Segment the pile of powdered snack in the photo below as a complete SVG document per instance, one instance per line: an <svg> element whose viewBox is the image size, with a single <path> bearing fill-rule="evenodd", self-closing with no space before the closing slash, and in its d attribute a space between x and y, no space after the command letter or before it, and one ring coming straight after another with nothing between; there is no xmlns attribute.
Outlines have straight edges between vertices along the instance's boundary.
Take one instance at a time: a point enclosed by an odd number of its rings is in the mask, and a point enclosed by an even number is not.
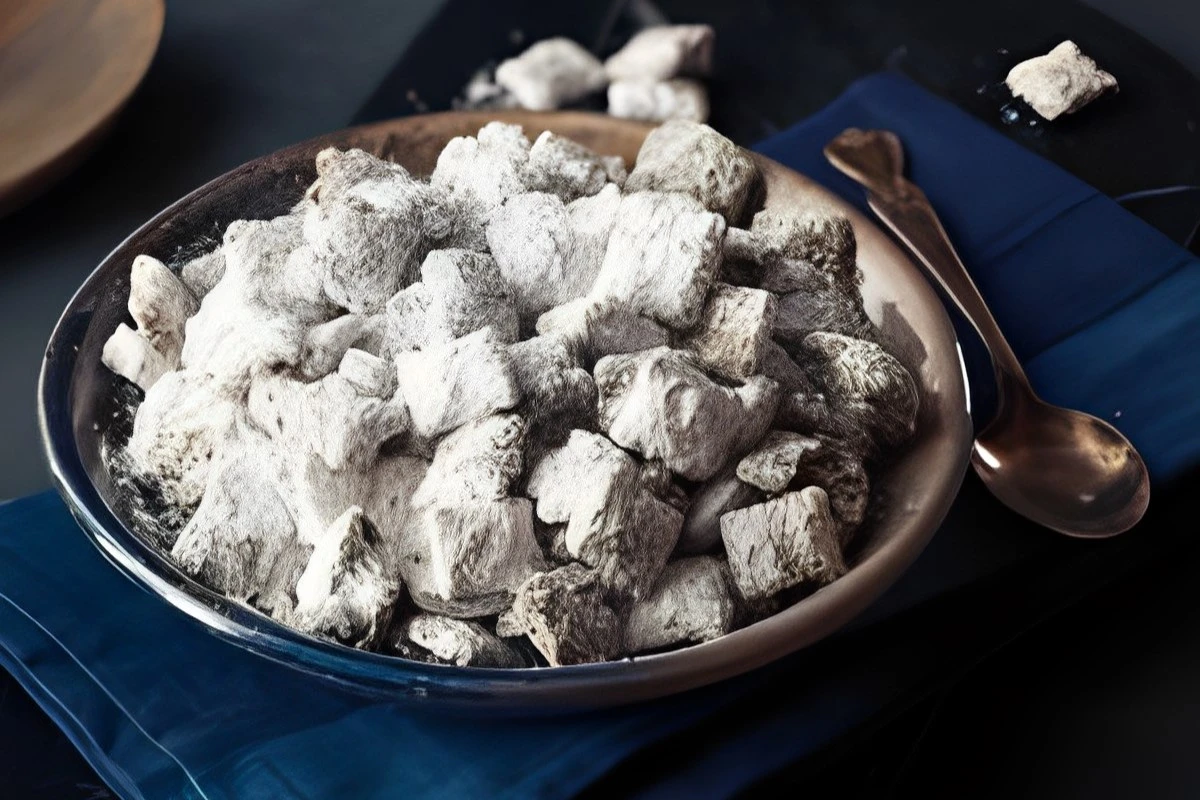
<svg viewBox="0 0 1200 800"><path fill-rule="evenodd" d="M121 325L104 347L104 364L143 389L129 439L108 455L115 468L152 492L165 511L158 538L179 567L212 589L310 635L418 660L484 667L551 666L608 660L711 640L770 614L846 573L844 551L867 513L871 469L912 435L919 399L913 377L884 349L862 306L854 233L848 219L821 207L762 212L764 180L750 155L704 124L675 120L650 132L633 168L548 132L531 144L519 127L495 122L447 144L427 181L359 150L324 149L316 158L318 178L292 212L268 221L233 221L217 248L174 269L145 254L134 260L128 308L136 328Z"/></svg>

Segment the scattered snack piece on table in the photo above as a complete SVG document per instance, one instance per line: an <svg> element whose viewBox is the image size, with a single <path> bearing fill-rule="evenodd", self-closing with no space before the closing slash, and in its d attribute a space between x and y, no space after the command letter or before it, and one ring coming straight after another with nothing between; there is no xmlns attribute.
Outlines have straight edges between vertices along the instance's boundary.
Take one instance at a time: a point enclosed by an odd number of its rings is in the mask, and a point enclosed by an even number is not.
<svg viewBox="0 0 1200 800"><path fill-rule="evenodd" d="M496 82L512 94L521 107L532 110L554 110L603 88L607 80L604 68L600 61L583 47L568 39L559 37L537 42L518 57L504 61L496 70Z"/></svg>
<svg viewBox="0 0 1200 800"><path fill-rule="evenodd" d="M675 119L703 122L709 118L708 92L701 80L712 72L714 30L708 25L662 25L640 31L602 64L594 55L572 40L560 37L538 41L518 56L505 60L493 71L485 67L475 73L453 105L458 108L518 108L541 111L570 107L607 88L608 113L618 117L657 122Z"/></svg>
<svg viewBox="0 0 1200 800"><path fill-rule="evenodd" d="M1013 67L1004 81L1012 93L1026 102L1044 119L1051 121L1064 114L1074 113L1108 91L1118 92L1118 84L1115 77L1102 69L1072 41L1066 40L1044 55L1029 59Z"/></svg>
<svg viewBox="0 0 1200 800"><path fill-rule="evenodd" d="M605 61L604 67L611 80L664 80L680 76L706 77L711 73L714 43L714 30L706 24L653 26L637 33L618 51Z"/></svg>

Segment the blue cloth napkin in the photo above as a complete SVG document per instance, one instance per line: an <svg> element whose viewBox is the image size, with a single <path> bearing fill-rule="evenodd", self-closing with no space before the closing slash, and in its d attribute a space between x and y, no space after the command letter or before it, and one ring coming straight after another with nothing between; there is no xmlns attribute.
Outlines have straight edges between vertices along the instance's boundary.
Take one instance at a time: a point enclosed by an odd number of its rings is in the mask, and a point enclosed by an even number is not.
<svg viewBox="0 0 1200 800"><path fill-rule="evenodd" d="M123 796L153 798L355 798L570 797L636 752L701 721L776 684L783 692L803 655L724 684L641 706L553 719L479 721L425 713L350 696L222 642L124 579L92 548L55 495L43 494L0 506L0 661L52 716L106 781ZM883 73L858 82L825 111L758 146L760 151L817 179L861 207L862 192L825 164L820 148L845 127L884 127L897 132L906 145L913 177L929 194L1043 396L1113 420L1140 448L1159 484L1200 460L1200 262L1099 193L901 77ZM815 701L787 706L760 727L731 729L702 762L688 762L644 788L647 796L727 797L760 777L767 768L818 749L872 715L887 698L886 682L868 687L833 675L807 674L805 680ZM876 621L993 569L1018 550L973 550L972 510L959 503L928 554L869 614ZM941 542L959 542L959 549L938 551Z"/></svg>

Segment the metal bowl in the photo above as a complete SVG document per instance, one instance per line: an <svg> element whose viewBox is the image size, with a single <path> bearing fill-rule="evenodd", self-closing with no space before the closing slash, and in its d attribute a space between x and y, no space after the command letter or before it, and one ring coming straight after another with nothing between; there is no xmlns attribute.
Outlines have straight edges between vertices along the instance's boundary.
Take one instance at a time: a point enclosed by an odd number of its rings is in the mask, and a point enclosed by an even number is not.
<svg viewBox="0 0 1200 800"><path fill-rule="evenodd" d="M850 216L856 230L865 304L894 351L919 380L923 408L914 440L877 476L870 519L856 539L846 575L776 615L714 641L669 652L604 663L544 669L497 670L423 664L341 646L292 630L203 586L178 569L163 552L138 534L101 452L107 429L120 414L123 381L100 364L101 347L119 322L126 321L131 261L141 252L166 260L204 235L219 234L232 219L269 218L288 211L315 177L314 155L325 146L356 147L399 162L416 175L430 172L443 145L453 136L471 134L492 118L521 123L531 137L547 128L631 163L649 127L594 114L448 113L412 117L350 129L301 143L239 167L184 197L138 229L101 263L71 300L52 334L39 381L39 413L43 441L57 486L85 532L106 557L132 581L171 604L228 643L361 693L392 699L498 713L549 713L640 701L708 684L754 669L815 642L847 623L893 583L926 545L946 513L966 472L971 436L961 361L953 331L940 301L908 258L860 213L800 175L764 158L757 158L767 182L767 206L780 210L821 199Z"/></svg>

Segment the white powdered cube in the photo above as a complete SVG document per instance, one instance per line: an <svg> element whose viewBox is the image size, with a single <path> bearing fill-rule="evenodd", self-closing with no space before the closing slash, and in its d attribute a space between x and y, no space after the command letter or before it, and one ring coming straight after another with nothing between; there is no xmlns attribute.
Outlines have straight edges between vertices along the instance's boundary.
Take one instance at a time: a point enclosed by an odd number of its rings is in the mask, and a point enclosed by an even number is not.
<svg viewBox="0 0 1200 800"><path fill-rule="evenodd" d="M588 663L607 660L618 656L621 651L620 620L606 602L597 572L576 562L547 572L541 572L528 579L517 591L512 608L502 617L505 633L524 633L552 666Z"/></svg>
<svg viewBox="0 0 1200 800"><path fill-rule="evenodd" d="M525 191L523 177L531 146L520 126L491 121L473 137L455 137L443 148L430 179L432 186L448 191L451 196L475 206L474 213L484 217L507 198ZM456 207L460 214L470 211L468 207L461 204Z"/></svg>
<svg viewBox="0 0 1200 800"><path fill-rule="evenodd" d="M310 558L296 585L295 625L302 630L329 637L351 646L362 647L374 643L383 635L391 618L400 587L397 577L387 571L380 534L360 507L352 506L332 523L317 541Z"/></svg>
<svg viewBox="0 0 1200 800"><path fill-rule="evenodd" d="M728 568L720 558L713 556L695 556L674 561L667 565L650 595L631 608L624 632L624 648L627 653L635 653L683 643L696 643L715 639L731 631L734 625L735 605L729 586Z"/></svg>
<svg viewBox="0 0 1200 800"><path fill-rule="evenodd" d="M416 279L417 271L429 250L449 235L455 225L453 206L434 187L412 178L402 166L375 158L360 150L340 151L330 147L317 155L318 178L305 208L304 235L316 258L331 265L325 275L325 290L331 300L352 312L369 313L380 311L389 298Z"/></svg>
<svg viewBox="0 0 1200 800"><path fill-rule="evenodd" d="M180 533L171 550L171 557L182 569L233 600L247 601L264 591L277 561L290 555L299 544L297 528L275 472L257 449L229 454L213 469L201 502L192 518Z"/></svg>
<svg viewBox="0 0 1200 800"><path fill-rule="evenodd" d="M582 430L572 431L567 444L550 451L531 468L527 489L530 496L538 500L537 517L547 523L568 523L574 513L578 515L580 522L573 537L568 531L568 550L577 557L580 543L588 531L587 518L605 512L603 507L607 489L600 484L610 484L621 474L631 475L637 471L637 463L602 435Z"/></svg>
<svg viewBox="0 0 1200 800"><path fill-rule="evenodd" d="M531 192L513 197L494 213L487 229L487 239L502 275L513 289L522 319L530 321L549 308L589 293L602 266L607 243L622 199L616 185L609 185L594 196L582 197L567 205L556 195L540 192Z"/></svg>
<svg viewBox="0 0 1200 800"><path fill-rule="evenodd" d="M821 442L815 438L788 431L769 431L750 453L739 462L736 471L739 479L769 494L779 494L785 491L796 475L800 463L807 453L821 448Z"/></svg>
<svg viewBox="0 0 1200 800"><path fill-rule="evenodd" d="M669 332L655 321L631 312L622 304L612 299L600 300L580 298L556 307L542 314L536 322L539 334L562 338L586 364L593 364L605 355L635 352L666 345L670 338Z"/></svg>
<svg viewBox="0 0 1200 800"><path fill-rule="evenodd" d="M722 535L733 579L742 597L751 601L772 596L788 588L802 584L825 585L846 574L846 566L842 556L838 527L831 513L826 493L818 487L809 487L760 504L730 512L721 518Z"/></svg>
<svg viewBox="0 0 1200 800"><path fill-rule="evenodd" d="M721 243L725 230L725 221L720 215L704 211L697 201L679 193L637 192L623 198L607 248L603 264L592 291L595 299L611 298L627 306L631 312L648 316L669 327L686 329L697 322L720 265Z"/></svg>
<svg viewBox="0 0 1200 800"><path fill-rule="evenodd" d="M633 449L647 458L659 458L674 472L690 480L704 480L716 474L730 459L740 457L754 445L770 425L780 396L777 383L757 375L736 388L719 385L706 375L694 353L664 347L638 353L608 356L596 364L595 375L600 398L600 427L619 445Z"/></svg>
<svg viewBox="0 0 1200 800"><path fill-rule="evenodd" d="M226 269L219 283L205 296L197 313L186 321L181 367L211 378L220 391L232 398L240 398L256 375L300 364L308 331L312 326L326 321L335 315L321 288L321 278L307 248L302 245L300 218L294 214L267 221L239 221L230 224L224 238Z"/></svg>
<svg viewBox="0 0 1200 800"><path fill-rule="evenodd" d="M306 383L280 375L261 376L252 383L246 400L248 416L261 431L291 452L313 453L321 457L330 469L361 468L373 461L384 442L408 431L410 422L408 411L402 400L385 399L362 394L337 372L318 381Z"/></svg>
<svg viewBox="0 0 1200 800"><path fill-rule="evenodd" d="M580 197L594 195L612 181L618 185L624 182L626 175L624 161L618 156L602 156L582 145L546 130L537 139L531 147L525 173L525 184L529 191L555 194L565 202L570 202Z"/></svg>
<svg viewBox="0 0 1200 800"><path fill-rule="evenodd" d="M567 445L549 452L531 471L527 491L538 500L538 517L548 523L566 522L565 545L569 554L597 569L602 584L615 600L628 601L647 595L679 538L683 514L650 489L639 463L603 436L578 429L570 434Z"/></svg>
<svg viewBox="0 0 1200 800"><path fill-rule="evenodd" d="M305 340L305 326L285 317L266 317L260 312L235 301L221 308L225 293L223 284L219 284L205 298L200 312L189 320L182 358L182 369L211 381L214 387L232 400L242 397L256 377L298 365L302 357Z"/></svg>
<svg viewBox="0 0 1200 800"><path fill-rule="evenodd" d="M651 131L640 149L636 163L627 180L625 190L631 192L651 191L683 193L695 198L705 209L723 216L731 226L743 221L762 195L763 187L760 171L749 153L707 125L683 120L672 120Z"/></svg>
<svg viewBox="0 0 1200 800"><path fill-rule="evenodd" d="M418 560L407 560L402 564L401 571L415 603L425 610L458 618L478 617L502 611L511 604L514 591L528 578L544 567L544 560L533 533L531 502L523 497L502 500L461 502L427 508L420 518L420 531L429 550Z"/></svg>
<svg viewBox="0 0 1200 800"><path fill-rule="evenodd" d="M389 301L386 308L388 346L393 353L419 349L453 340L488 326L503 342L516 341L519 332L518 309L513 290L491 255L463 249L447 249L431 251L421 266L421 280L400 292Z"/></svg>
<svg viewBox="0 0 1200 800"><path fill-rule="evenodd" d="M265 375L253 381L246 399L247 416L271 439L293 452L316 453L330 469L360 468L374 461L383 442L409 430L409 415L403 401L364 395L339 374L332 373L323 378L308 384L279 375Z"/></svg>
<svg viewBox="0 0 1200 800"><path fill-rule="evenodd" d="M460 502L501 500L508 496L510 488L523 470L526 423L518 414L498 414L477 419L454 430L439 441L433 460L422 484L412 498L413 505L420 506L447 505Z"/></svg>
<svg viewBox="0 0 1200 800"><path fill-rule="evenodd" d="M421 351L401 353L396 356L399 391L408 403L414 429L423 437L430 439L472 420L514 407L520 400L512 371L511 359L504 344L490 328L484 328L459 339Z"/></svg>
<svg viewBox="0 0 1200 800"><path fill-rule="evenodd" d="M103 347L101 358L103 364L114 372L145 390L149 390L161 377L172 369L166 358L145 337L141 336L124 323L120 323Z"/></svg>
<svg viewBox="0 0 1200 800"><path fill-rule="evenodd" d="M154 482L166 503L181 508L192 508L201 501L213 465L219 461L233 433L238 407L216 390L210 381L188 372L178 371L165 374L150 387L136 413L132 433L125 449L135 470Z"/></svg>
<svg viewBox="0 0 1200 800"><path fill-rule="evenodd" d="M495 211L487 230L488 242L501 274L513 289L518 310L523 316L536 315L560 302L564 297L577 297L587 292L594 280L595 272L577 271L573 256L574 237L563 201L556 195L539 192L532 192L515 196Z"/></svg>
<svg viewBox="0 0 1200 800"><path fill-rule="evenodd" d="M185 321L199 310L199 302L180 278L160 261L144 254L134 259L131 270L128 309L137 324L138 333L149 341L170 369L178 368L184 340Z"/></svg>
<svg viewBox="0 0 1200 800"><path fill-rule="evenodd" d="M1044 119L1053 120L1062 115L1077 111L1107 91L1117 91L1118 85L1115 77L1098 66L1094 60L1084 54L1074 42L1068 40L1061 43L1045 55L1027 60L1013 67L1006 78L1006 84L1015 96L1022 98Z"/></svg>
<svg viewBox="0 0 1200 800"><path fill-rule="evenodd" d="M633 36L621 49L606 60L604 67L611 80L663 80L683 75L706 76L711 72L714 37L714 31L710 25L663 25L646 28Z"/></svg>
<svg viewBox="0 0 1200 800"><path fill-rule="evenodd" d="M510 92L522 108L533 110L554 110L603 88L608 80L601 62L583 47L569 39L558 37L537 42L517 57L502 62L496 70L496 82Z"/></svg>
<svg viewBox="0 0 1200 800"><path fill-rule="evenodd" d="M766 291L720 283L715 286L708 299L699 324L679 337L676 345L693 351L705 367L719 374L736 379L745 379L760 372L769 346L777 312L776 296Z"/></svg>
<svg viewBox="0 0 1200 800"><path fill-rule="evenodd" d="M271 315L284 315L300 318L304 321L318 321L317 307L325 302L321 285L323 278L311 269L290 270L289 262L293 254L304 247L303 216L299 213L291 213L268 220L238 220L229 224L223 236L221 249L226 267L217 285L225 289L226 300L234 298L246 305Z"/></svg>

